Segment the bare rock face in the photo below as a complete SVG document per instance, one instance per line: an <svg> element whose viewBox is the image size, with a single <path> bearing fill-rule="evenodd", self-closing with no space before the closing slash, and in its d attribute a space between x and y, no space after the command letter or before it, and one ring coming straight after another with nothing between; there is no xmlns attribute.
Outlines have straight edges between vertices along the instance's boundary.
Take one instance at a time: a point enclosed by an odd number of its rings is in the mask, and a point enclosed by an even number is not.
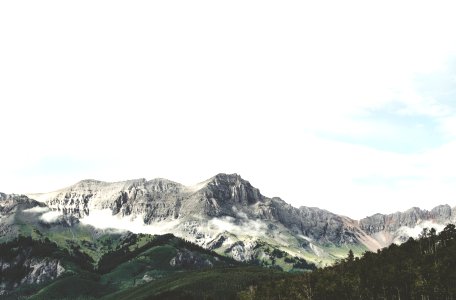
<svg viewBox="0 0 456 300"><path fill-rule="evenodd" d="M255 204L264 200L265 198L258 189L253 187L248 181L244 180L237 174L218 174L208 182L204 190L205 194L204 193L205 198L212 202L214 200L217 204L214 206L224 207L241 206L243 207Z"/></svg>
<svg viewBox="0 0 456 300"><path fill-rule="evenodd" d="M110 183L93 180L84 180L72 186L52 193L29 195L33 198L44 202L51 208L62 213L68 217L84 218L103 210L108 211L114 218L140 220L148 229L142 232L152 232L160 234L171 233L217 252L241 261L256 259L263 254L257 246L266 243L278 248L288 249L295 255L306 257L309 253L315 257L323 255L329 261L339 258L325 253L325 247L332 249L342 245L357 245L363 248L362 233L354 220L321 209L307 207L295 208L279 198L268 198L246 180L237 174L219 174L194 186L187 186L161 178L150 180L141 179ZM178 263L182 259L178 256L174 262Z"/></svg>
<svg viewBox="0 0 456 300"><path fill-rule="evenodd" d="M295 233L302 235L323 243L327 242L337 244L335 245L357 243L357 237L359 229L354 225L354 221L346 217L338 215L322 209L311 207L301 207L297 209L278 198L274 198L272 207L276 213L276 219Z"/></svg>
<svg viewBox="0 0 456 300"><path fill-rule="evenodd" d="M17 214L20 214L23 210L30 209L36 207L46 207L46 205L31 199L24 195L8 194L0 193L0 238L5 238L9 236L15 236L17 233L17 228L14 222Z"/></svg>
<svg viewBox="0 0 456 300"><path fill-rule="evenodd" d="M403 243L410 237L414 238L418 237L420 232L425 228L434 228L440 231L447 223L454 223L456 220L455 209L453 209L448 205L439 205L429 211L414 207L404 212L398 212L386 215L378 214L365 218L359 221L359 228L365 232L379 243L381 247L385 247L393 243Z"/></svg>
<svg viewBox="0 0 456 300"><path fill-rule="evenodd" d="M381 231L387 231L392 232L397 230L402 226L407 226L412 227L416 225L418 221L424 217L424 213L417 208L413 208L403 213L399 212L392 214L387 215L377 214L360 220L360 227L365 231L370 234L372 234Z"/></svg>
<svg viewBox="0 0 456 300"><path fill-rule="evenodd" d="M280 223L294 234L304 235L318 241L338 244L349 243L357 243L357 229L353 227L353 220L316 208L302 207L298 209L288 204L279 198L268 198L262 195L259 190L236 174L219 174L193 187L189 187L164 179L156 179L148 181L143 179L114 183L108 183L91 180L84 180L70 187L56 192L32 196L45 202L50 207L59 211L79 217L83 217L90 214L91 210L110 209L113 215L141 217L146 225L156 222L199 217L201 219L228 217L236 219L246 219Z"/></svg>
<svg viewBox="0 0 456 300"><path fill-rule="evenodd" d="M388 232L394 232L403 227L407 227L412 228L425 221L430 221L439 224L443 224L451 222L454 220L454 215L450 205L441 205L434 208L430 211L420 209L416 207L410 209L404 212L398 212L386 215L378 214L362 219L359 222L360 228L369 234L372 234L383 231Z"/></svg>
<svg viewBox="0 0 456 300"><path fill-rule="evenodd" d="M61 275L65 270L61 264L59 260L55 259L43 258L32 258L26 260L23 264L24 267L29 270L27 274L21 279L21 284L36 284L47 282L53 280Z"/></svg>
<svg viewBox="0 0 456 300"><path fill-rule="evenodd" d="M0 256L0 295L6 295L11 291L23 285L30 284L38 284L52 281L62 275L65 270L60 261L57 259L45 257L33 257L29 255L29 249L21 249L16 256L12 257L8 256L6 257Z"/></svg>
<svg viewBox="0 0 456 300"><path fill-rule="evenodd" d="M0 192L0 216L7 216L13 214L19 210L29 209L37 206L44 207L46 206L44 204L31 199L24 195L10 194L5 194Z"/></svg>
<svg viewBox="0 0 456 300"><path fill-rule="evenodd" d="M430 218L435 220L439 222L447 222L449 221L454 222L456 216L454 212L449 205L441 205L434 207L429 213Z"/></svg>
<svg viewBox="0 0 456 300"><path fill-rule="evenodd" d="M231 257L238 261L249 261L254 259L255 257L255 249L256 243L240 241L233 243L229 248L228 247L225 251L225 252L230 254Z"/></svg>
<svg viewBox="0 0 456 300"><path fill-rule="evenodd" d="M186 249L182 249L180 250L179 250L175 257L172 258L169 263L171 267L193 268L203 268L212 267L213 263L209 260L197 255L194 255L194 253Z"/></svg>
<svg viewBox="0 0 456 300"><path fill-rule="evenodd" d="M406 211L387 215L377 214L358 221L314 207L293 207L278 197L270 198L262 195L260 191L237 174L219 174L194 186L187 186L161 178L150 180L140 179L111 183L92 180L84 180L72 186L50 193L28 195L45 203L52 209L77 218L83 218L101 210L105 210L114 217L139 220L152 231L160 234L172 233L207 248L226 253L239 260L248 260L253 256L246 241L271 243L280 248L287 249L297 255L305 256L310 253L316 257L334 261L339 254L326 253L338 247L345 246L374 251L393 242L402 242L410 236L415 236L419 227L456 221L455 209L443 204L429 211L413 208Z"/></svg>
<svg viewBox="0 0 456 300"><path fill-rule="evenodd" d="M83 180L72 186L55 192L44 194L34 194L29 196L40 201L44 201L50 208L64 213L73 215L79 218L89 215L91 210L96 210L109 209L115 214L119 214L123 216L144 214L146 219L161 219L177 215L176 207L178 207L179 195L184 186L164 179L156 179L149 181L141 179L122 182L109 183L93 180Z"/></svg>

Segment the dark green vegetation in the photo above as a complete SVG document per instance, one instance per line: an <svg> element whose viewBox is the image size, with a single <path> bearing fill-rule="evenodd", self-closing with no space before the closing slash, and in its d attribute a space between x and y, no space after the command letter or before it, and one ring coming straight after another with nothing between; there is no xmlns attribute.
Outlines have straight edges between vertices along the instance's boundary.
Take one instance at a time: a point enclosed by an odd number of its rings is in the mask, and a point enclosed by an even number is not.
<svg viewBox="0 0 456 300"><path fill-rule="evenodd" d="M88 243L79 241L72 243L67 247L61 247L40 232L34 229L34 238L23 235L0 245L0 260L14 266L4 271L0 271L0 281L12 290L4 299L26 298L35 299L96 299L100 298L113 299L236 299L238 292L252 285L257 285L263 282L292 276L276 268L266 268L234 261L171 235L155 236L136 234L112 235L110 240L104 235L91 246L100 249L112 249L101 254L97 260L85 252ZM41 262L58 261L66 270L57 278L48 278L40 283L20 284L24 277L30 276L33 270L26 262L30 257ZM305 267L314 267L303 260L292 258L290 262ZM278 257L282 257L283 253L276 253ZM107 248L106 244L117 245ZM78 246L86 243L86 247ZM20 288L12 288L17 284Z"/></svg>
<svg viewBox="0 0 456 300"><path fill-rule="evenodd" d="M9 266L4 270L0 271L0 277L3 287L11 291L5 298L14 299L21 297L29 297L33 299L54 299L77 298L86 299L96 298L150 282L157 282L161 279L179 277L183 274L191 277L192 272L205 269L211 270L228 269L243 265L228 258L221 256L171 235L157 236L129 234L120 235L112 235L112 242L117 246L112 250L101 255L98 261L84 252L85 248L74 245L68 248L59 247L56 243L46 237L36 238L21 236L0 245L0 264ZM106 238L98 240L102 244L107 242ZM40 264L40 272L33 270ZM62 267L61 271L57 272L57 264ZM47 274L42 276L39 272Z"/></svg>
<svg viewBox="0 0 456 300"><path fill-rule="evenodd" d="M456 230L455 225L450 224L437 236L435 229L429 230L425 229L418 240L411 239L399 246L393 244L389 247L375 253L367 252L360 258L355 258L350 250L348 257L332 266L309 273L267 282L251 286L240 294L240 299L386 299L456 299Z"/></svg>
<svg viewBox="0 0 456 300"><path fill-rule="evenodd" d="M291 256L285 252L265 244L261 245L268 254L268 261L252 261L248 263L241 263L169 234L158 236L108 230L99 230L90 226L80 224L78 220L69 216L60 216L49 223L41 218L42 212L47 210L40 204L24 197L7 198L6 206L2 207L0 227L0 299L7 299L158 299L237 299L237 293L252 285L257 285L263 282L287 277L292 275L281 270L284 265L290 271L301 272L305 269L315 269L314 265L308 263L304 259Z"/></svg>
<svg viewBox="0 0 456 300"><path fill-rule="evenodd" d="M243 267L206 269L206 270L182 273L165 278L137 287L129 289L108 296L103 299L170 299L238 299L238 293L249 286L256 285L264 281L269 281L289 277L291 274L273 270L250 266L241 266Z"/></svg>
<svg viewBox="0 0 456 300"><path fill-rule="evenodd" d="M103 231L76 223L70 224L63 222L51 225L33 221L33 218L23 218L20 213L16 215L14 226L17 237L11 235L0 244L0 299L97 299L101 298L116 299L237 299L237 293L250 286L275 279L284 278L291 275L282 271L278 265L272 264L266 268L259 266L260 262L242 263L216 253L169 234L160 236L110 231ZM304 268L316 268L302 259L291 257L284 252L274 249L270 256L275 260L285 259L298 270Z"/></svg>
<svg viewBox="0 0 456 300"><path fill-rule="evenodd" d="M266 268L251 264L243 264L200 247L172 235L154 236L142 234L103 232L77 224L71 226L71 234L66 234L70 228L57 227L41 231L36 228L23 227L20 236L0 244L0 263L9 267L0 271L0 280L3 290L9 290L8 294L1 295L1 299L316 299L456 299L456 227L450 224L438 235L434 229L424 230L419 239L410 239L400 246L394 245L374 253L368 251L360 258L355 258L352 252L344 259L329 267L304 273L285 272L273 267ZM276 259L284 259L298 267L314 269L305 261L290 257L275 248L271 252ZM33 277L32 264L39 264L47 268L41 280L23 283ZM57 262L63 268L57 276L56 271Z"/></svg>
<svg viewBox="0 0 456 300"><path fill-rule="evenodd" d="M351 250L346 258L327 268L317 269L302 258L293 257L281 250L266 244L258 245L267 256L267 260L258 260L247 263L240 263L169 234L160 236L97 229L79 224L77 220L63 217L50 224L41 221L31 212L24 212L18 209L14 214L3 209L6 220L1 225L2 235L0 239L0 298L5 299L313 299L456 299L456 227L450 224L438 235L434 229L424 231L418 240L410 239L400 246L394 245L374 253L368 252L356 259ZM282 271L283 266L287 266L288 273ZM314 270L303 274L302 269ZM28 208L34 203L26 202Z"/></svg>

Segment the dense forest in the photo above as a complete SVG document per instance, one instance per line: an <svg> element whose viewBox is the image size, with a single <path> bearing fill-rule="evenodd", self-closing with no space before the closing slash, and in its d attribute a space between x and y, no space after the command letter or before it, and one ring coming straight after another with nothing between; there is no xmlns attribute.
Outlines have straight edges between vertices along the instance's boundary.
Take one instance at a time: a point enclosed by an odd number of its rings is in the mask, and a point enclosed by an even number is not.
<svg viewBox="0 0 456 300"><path fill-rule="evenodd" d="M307 299L318 300L341 299L390 299L394 300L407 299L442 299L449 300L456 299L456 226L450 223L438 235L435 229L424 229L418 239L411 239L399 246L394 244L375 253L367 252L360 258L354 256L350 249L347 258L339 261L333 266L289 278L267 282L249 288L239 294L241 299Z"/></svg>

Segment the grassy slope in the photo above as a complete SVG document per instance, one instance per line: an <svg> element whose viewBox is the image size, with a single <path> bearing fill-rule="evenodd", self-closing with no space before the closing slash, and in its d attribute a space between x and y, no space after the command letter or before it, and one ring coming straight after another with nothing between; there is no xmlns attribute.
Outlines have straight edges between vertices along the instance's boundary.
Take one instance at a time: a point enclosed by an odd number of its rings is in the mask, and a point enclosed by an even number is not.
<svg viewBox="0 0 456 300"><path fill-rule="evenodd" d="M101 284L94 274L78 274L76 275L60 278L50 284L39 291L29 299L34 300L61 299L93 299L100 298L102 295L115 291L108 286Z"/></svg>
<svg viewBox="0 0 456 300"><path fill-rule="evenodd" d="M278 278L282 278L289 275L283 272L270 270L258 267L237 267L233 268L223 268L189 272L176 274L172 276L154 281L149 283L105 296L103 299L164 299L237 299L237 293L243 289L261 282Z"/></svg>

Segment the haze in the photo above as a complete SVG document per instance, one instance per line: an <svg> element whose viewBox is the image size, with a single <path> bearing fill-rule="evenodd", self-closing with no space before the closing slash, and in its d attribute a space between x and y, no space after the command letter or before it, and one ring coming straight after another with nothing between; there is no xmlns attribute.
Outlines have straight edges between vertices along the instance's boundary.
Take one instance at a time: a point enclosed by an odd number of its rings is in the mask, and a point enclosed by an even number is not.
<svg viewBox="0 0 456 300"><path fill-rule="evenodd" d="M268 196L279 196L295 206L315 206L356 218L380 212L387 213L416 206L429 209L439 204L456 205L456 43L454 10L451 2L383 1L375 5L362 1L326 2L292 1L0 1L0 191L10 193L45 192L65 187L85 178L114 181L144 177L150 179L161 176L190 186L222 172L240 174Z"/></svg>

